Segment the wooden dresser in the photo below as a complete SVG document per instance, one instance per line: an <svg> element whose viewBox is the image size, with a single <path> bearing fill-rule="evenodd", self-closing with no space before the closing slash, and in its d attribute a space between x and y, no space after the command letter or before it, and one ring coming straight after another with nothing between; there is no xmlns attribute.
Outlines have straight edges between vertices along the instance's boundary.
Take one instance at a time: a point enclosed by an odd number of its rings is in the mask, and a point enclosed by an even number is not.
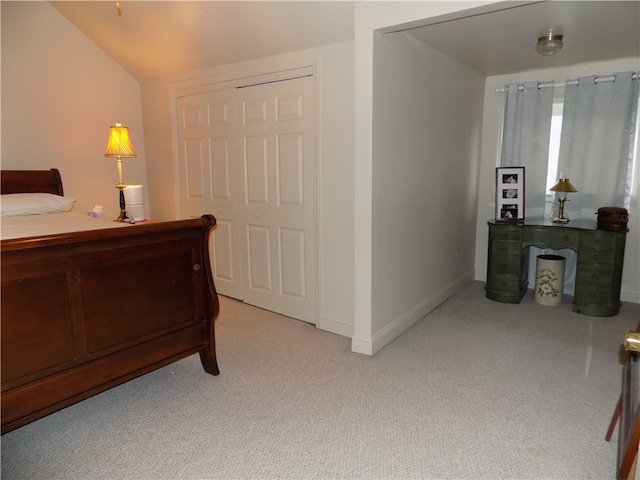
<svg viewBox="0 0 640 480"><path fill-rule="evenodd" d="M573 308L574 312L596 316L612 316L618 314L620 306L620 291L627 230L605 231L596 229L596 221L574 220L566 224L555 224L548 220L540 218L527 220L523 223L505 223L492 220L488 222L489 228L487 279L485 288L487 297L492 300L508 303L519 303L527 291L528 286L529 246L558 250L568 247L577 253L577 262Z"/></svg>

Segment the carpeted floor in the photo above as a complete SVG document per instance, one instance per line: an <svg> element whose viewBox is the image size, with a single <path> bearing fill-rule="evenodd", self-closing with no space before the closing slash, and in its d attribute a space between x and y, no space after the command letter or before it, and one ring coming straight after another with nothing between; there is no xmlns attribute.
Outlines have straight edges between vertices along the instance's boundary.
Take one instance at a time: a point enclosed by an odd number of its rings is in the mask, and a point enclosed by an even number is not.
<svg viewBox="0 0 640 480"><path fill-rule="evenodd" d="M619 317L601 318L573 314L568 296L560 307L536 305L531 291L520 305L499 304L485 299L482 282L474 282L371 358L350 352L350 339L318 330L312 326L222 297L217 330L220 377L206 375L196 355L113 389L2 436L2 479L334 479L593 479L615 478L617 432L610 444L603 440L620 391L619 347L627 328L635 328L640 318L640 304L625 304Z"/></svg>

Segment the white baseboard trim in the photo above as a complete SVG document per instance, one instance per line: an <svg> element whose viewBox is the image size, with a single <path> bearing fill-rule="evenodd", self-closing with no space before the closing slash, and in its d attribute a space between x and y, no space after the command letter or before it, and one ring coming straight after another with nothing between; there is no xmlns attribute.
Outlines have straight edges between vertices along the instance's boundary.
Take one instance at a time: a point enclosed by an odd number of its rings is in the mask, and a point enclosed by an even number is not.
<svg viewBox="0 0 640 480"><path fill-rule="evenodd" d="M352 352L368 355L373 355L401 334L407 330L426 315L458 292L473 279L473 270L455 280L442 288L398 318L382 330L374 335L370 338L356 337L352 337Z"/></svg>
<svg viewBox="0 0 640 480"><path fill-rule="evenodd" d="M620 297L621 301L626 302L640 304L640 291L630 290L632 289L625 289L623 286L620 293Z"/></svg>
<svg viewBox="0 0 640 480"><path fill-rule="evenodd" d="M353 353L357 353L371 356L374 352L373 351L372 340L367 338L352 336L352 345L351 349Z"/></svg>
<svg viewBox="0 0 640 480"><path fill-rule="evenodd" d="M477 269L476 267L475 274L475 280L478 281L486 282L487 275L487 271L486 268L482 269Z"/></svg>
<svg viewBox="0 0 640 480"><path fill-rule="evenodd" d="M353 323L349 323L343 320L335 319L325 316L321 316L317 325L317 328L328 332L351 338L354 333L354 327Z"/></svg>

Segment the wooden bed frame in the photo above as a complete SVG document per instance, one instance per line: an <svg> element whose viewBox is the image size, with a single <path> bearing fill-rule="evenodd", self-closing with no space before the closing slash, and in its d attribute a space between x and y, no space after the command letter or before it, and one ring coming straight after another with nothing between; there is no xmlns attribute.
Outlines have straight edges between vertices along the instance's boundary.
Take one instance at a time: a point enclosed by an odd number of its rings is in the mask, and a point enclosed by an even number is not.
<svg viewBox="0 0 640 480"><path fill-rule="evenodd" d="M126 227L1 241L1 404L2 434L117 385L198 352L205 371L213 375L219 374L215 348L214 323L219 307L209 261L208 238L216 222L212 215L194 219L133 225ZM63 189L59 171L1 171L1 193L44 192L62 195Z"/></svg>

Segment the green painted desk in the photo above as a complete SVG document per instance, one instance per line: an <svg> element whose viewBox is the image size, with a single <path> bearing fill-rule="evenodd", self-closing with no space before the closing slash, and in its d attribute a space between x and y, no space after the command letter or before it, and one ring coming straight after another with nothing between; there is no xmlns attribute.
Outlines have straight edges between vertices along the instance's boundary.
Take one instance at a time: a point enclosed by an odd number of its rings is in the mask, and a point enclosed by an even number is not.
<svg viewBox="0 0 640 480"><path fill-rule="evenodd" d="M540 218L527 220L522 223L501 222L493 220L488 221L489 233L487 279L485 287L487 298L503 303L519 303L528 290L529 246L554 249L570 248L577 253L575 288L573 300L573 312L596 316L612 316L618 314L620 306L620 291L627 230L609 231L597 230L595 221L575 220L563 225L554 224L549 220Z"/></svg>

